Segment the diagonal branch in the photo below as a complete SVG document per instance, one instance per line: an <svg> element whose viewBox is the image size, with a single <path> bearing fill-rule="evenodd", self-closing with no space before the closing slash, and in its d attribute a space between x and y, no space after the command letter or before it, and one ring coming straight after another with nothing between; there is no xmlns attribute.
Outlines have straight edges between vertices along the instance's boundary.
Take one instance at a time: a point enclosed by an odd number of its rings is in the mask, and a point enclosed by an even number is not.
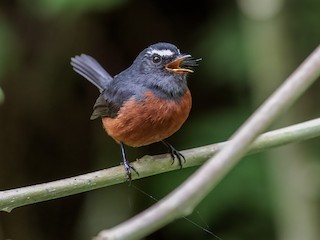
<svg viewBox="0 0 320 240"><path fill-rule="evenodd" d="M97 240L126 239L140 239L176 219L190 214L197 205L237 163L244 154L248 151L251 144L261 132L265 130L277 117L291 106L316 79L320 73L320 45L301 65L271 96L243 125L231 138L231 139L221 150L190 177L179 187L163 199L155 204L153 206L132 218L108 230L101 231L95 239Z"/></svg>
<svg viewBox="0 0 320 240"><path fill-rule="evenodd" d="M23 206L76 194L120 183L125 181L125 173L122 166L119 166L69 178L51 182L9 190L0 191L0 210L10 212L12 209ZM265 151L268 149L295 142L302 141L320 136L320 118L316 119L273 131L263 134L252 144L250 149L249 154ZM141 178L179 169L177 164L171 165L172 161L170 155L160 155L156 156L145 156L132 163L139 171ZM186 162L183 167L191 167L200 165L217 153L228 142L224 142L187 150L182 152L186 158ZM134 174L133 179L138 178Z"/></svg>

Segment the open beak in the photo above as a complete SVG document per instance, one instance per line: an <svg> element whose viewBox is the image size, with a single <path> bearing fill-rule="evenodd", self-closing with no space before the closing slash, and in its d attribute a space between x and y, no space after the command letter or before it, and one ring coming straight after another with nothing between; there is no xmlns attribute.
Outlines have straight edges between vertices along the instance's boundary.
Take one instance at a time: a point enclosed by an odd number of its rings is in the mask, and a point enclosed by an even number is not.
<svg viewBox="0 0 320 240"><path fill-rule="evenodd" d="M168 63L170 64L165 65L165 69L172 72L177 73L193 73L194 71L190 69L181 67L180 64L187 59L190 59L191 57L191 55L184 55L176 59L172 62Z"/></svg>

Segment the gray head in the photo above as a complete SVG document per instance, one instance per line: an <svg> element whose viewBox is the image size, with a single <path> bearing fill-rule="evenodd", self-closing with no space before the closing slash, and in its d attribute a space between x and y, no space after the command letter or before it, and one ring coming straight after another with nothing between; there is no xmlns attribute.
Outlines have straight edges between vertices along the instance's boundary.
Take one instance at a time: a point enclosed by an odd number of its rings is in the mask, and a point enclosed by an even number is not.
<svg viewBox="0 0 320 240"><path fill-rule="evenodd" d="M181 54L179 49L175 45L168 43L161 42L152 45L142 51L135 60L132 65L128 70L127 74L131 73L131 80L153 90L160 95L165 95L168 97L181 97L187 91L187 85L186 78L187 74L194 72L189 68L195 66L196 60L192 59L191 55Z"/></svg>

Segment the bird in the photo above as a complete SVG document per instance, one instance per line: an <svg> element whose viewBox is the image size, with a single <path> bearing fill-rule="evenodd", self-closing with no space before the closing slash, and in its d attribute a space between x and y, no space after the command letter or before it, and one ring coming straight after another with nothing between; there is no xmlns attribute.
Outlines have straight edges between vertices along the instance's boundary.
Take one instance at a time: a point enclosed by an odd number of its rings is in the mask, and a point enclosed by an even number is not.
<svg viewBox="0 0 320 240"><path fill-rule="evenodd" d="M195 59L189 54L184 54L173 44L164 42L160 42L151 45L140 52L140 53L129 67L113 77L92 57L85 54L77 55L71 58L71 63L73 70L82 76L98 88L100 94L94 105L91 120L101 118L103 127L107 134L120 144L123 161L127 180L131 181L131 172L134 171L139 177L139 173L127 159L124 145L135 147L139 147L158 142L161 142L166 145L172 158L172 164L176 157L182 169L182 161L185 161L185 157L169 143L165 140L179 130L188 117L192 106L192 99L190 91L187 84L187 75L194 72L194 68L202 58Z"/></svg>

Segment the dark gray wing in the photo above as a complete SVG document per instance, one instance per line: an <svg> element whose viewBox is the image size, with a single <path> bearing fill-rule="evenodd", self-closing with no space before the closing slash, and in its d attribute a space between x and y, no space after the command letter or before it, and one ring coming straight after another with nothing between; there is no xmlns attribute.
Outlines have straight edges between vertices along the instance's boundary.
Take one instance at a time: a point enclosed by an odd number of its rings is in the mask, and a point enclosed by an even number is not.
<svg viewBox="0 0 320 240"><path fill-rule="evenodd" d="M117 116L120 109L122 103L118 102L115 102L108 100L107 101L103 95L104 94L100 94L95 103L93 108L93 112L90 118L92 120L93 120L100 117L107 117L114 118Z"/></svg>
<svg viewBox="0 0 320 240"><path fill-rule="evenodd" d="M133 88L128 85L125 85L120 83L116 81L118 79L114 79L116 80L104 90L97 99L93 108L93 112L90 119L92 120L97 118L100 117L106 117L115 118L118 114L120 109L124 103L128 100L133 97L137 97L136 93Z"/></svg>

